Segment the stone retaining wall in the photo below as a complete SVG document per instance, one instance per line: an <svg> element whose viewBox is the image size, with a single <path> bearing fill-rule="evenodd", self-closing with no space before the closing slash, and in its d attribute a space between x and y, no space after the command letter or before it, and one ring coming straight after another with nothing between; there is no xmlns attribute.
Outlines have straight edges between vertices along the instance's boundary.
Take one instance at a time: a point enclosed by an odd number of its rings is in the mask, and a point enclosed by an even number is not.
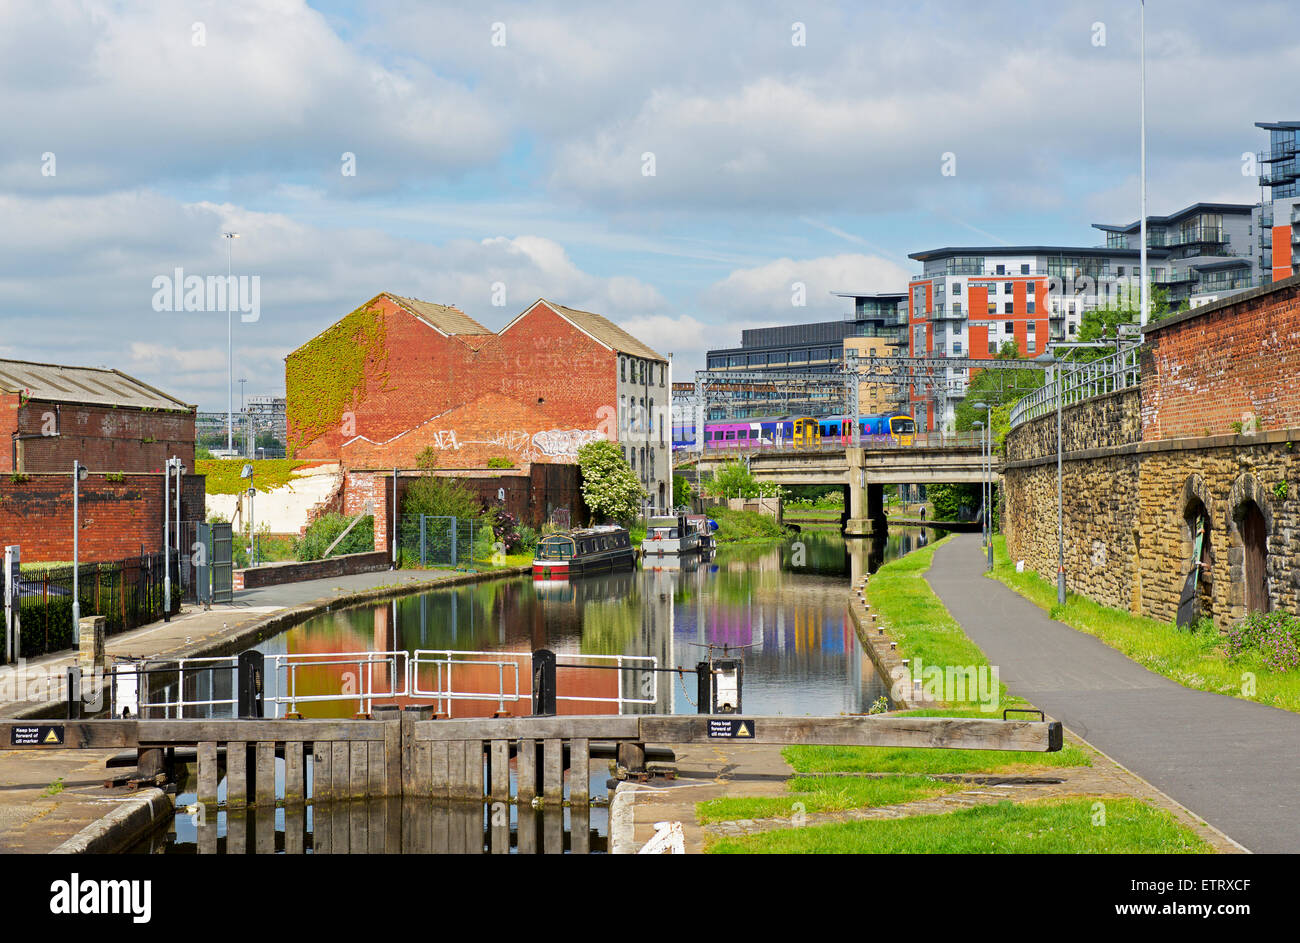
<svg viewBox="0 0 1300 943"><path fill-rule="evenodd" d="M234 587L236 591L280 584L384 570L389 569L391 558L387 551L375 551L341 555L322 560L305 562L287 561L267 564L234 571Z"/></svg>

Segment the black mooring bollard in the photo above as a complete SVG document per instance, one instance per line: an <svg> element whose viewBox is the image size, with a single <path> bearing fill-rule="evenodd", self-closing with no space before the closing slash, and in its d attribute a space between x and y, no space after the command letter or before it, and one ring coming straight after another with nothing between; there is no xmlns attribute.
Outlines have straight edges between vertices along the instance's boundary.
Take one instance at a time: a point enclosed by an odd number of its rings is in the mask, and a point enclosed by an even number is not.
<svg viewBox="0 0 1300 943"><path fill-rule="evenodd" d="M81 669L76 666L67 668L67 696L66 719L80 719L82 715Z"/></svg>
<svg viewBox="0 0 1300 943"><path fill-rule="evenodd" d="M698 662L696 667L697 681L697 714L707 714L712 712L713 698L713 683L711 665L706 661Z"/></svg>
<svg viewBox="0 0 1300 943"><path fill-rule="evenodd" d="M556 666L556 655L552 650L543 649L532 652L533 716L553 716L557 713Z"/></svg>

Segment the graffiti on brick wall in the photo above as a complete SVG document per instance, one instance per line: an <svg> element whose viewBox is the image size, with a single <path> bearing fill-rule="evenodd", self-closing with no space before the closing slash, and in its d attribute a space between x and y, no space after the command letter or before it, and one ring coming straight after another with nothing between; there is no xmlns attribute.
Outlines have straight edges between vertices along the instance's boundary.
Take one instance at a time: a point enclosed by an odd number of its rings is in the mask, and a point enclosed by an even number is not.
<svg viewBox="0 0 1300 943"><path fill-rule="evenodd" d="M501 431L483 439L471 439L459 437L455 430L438 430L429 434L428 446L439 451L455 451L470 446L490 446L518 453L524 461L533 461L540 457L576 460L577 449L589 442L606 439L605 434L597 430L569 429L551 429L531 434L523 430Z"/></svg>
<svg viewBox="0 0 1300 943"><path fill-rule="evenodd" d="M605 435L599 431L574 429L564 430L557 430L540 431L532 436L532 444L541 454L551 458L576 458L578 449L591 442L605 439Z"/></svg>

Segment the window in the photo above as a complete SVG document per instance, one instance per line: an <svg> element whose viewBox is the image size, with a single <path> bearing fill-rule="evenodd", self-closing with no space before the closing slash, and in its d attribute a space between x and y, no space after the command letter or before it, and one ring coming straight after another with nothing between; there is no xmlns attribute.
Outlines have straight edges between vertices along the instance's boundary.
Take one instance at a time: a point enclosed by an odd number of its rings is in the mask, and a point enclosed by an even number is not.
<svg viewBox="0 0 1300 943"><path fill-rule="evenodd" d="M953 351L955 355L962 355L962 345L960 341L955 341L953 347Z"/></svg>
<svg viewBox="0 0 1300 943"><path fill-rule="evenodd" d="M666 384L666 364L660 364L660 378L659 385L662 387Z"/></svg>
<svg viewBox="0 0 1300 943"><path fill-rule="evenodd" d="M1006 321L1004 324L1004 329L1005 333L1010 334L1014 333L1014 321Z"/></svg>
<svg viewBox="0 0 1300 943"><path fill-rule="evenodd" d="M1004 264L997 264L994 274L998 275L1002 275L1006 274Z"/></svg>
<svg viewBox="0 0 1300 943"><path fill-rule="evenodd" d="M1027 263L1021 265L1021 274L1025 275L1029 274L1030 267Z"/></svg>
<svg viewBox="0 0 1300 943"><path fill-rule="evenodd" d="M988 309L987 314L993 315L997 313L997 307L996 302L988 302Z"/></svg>
<svg viewBox="0 0 1300 943"><path fill-rule="evenodd" d="M1003 288L1003 293L1009 295L1014 294L1014 284L1011 282L1005 282Z"/></svg>
<svg viewBox="0 0 1300 943"><path fill-rule="evenodd" d="M637 470L636 469L636 453L635 449L630 449L630 466L633 471Z"/></svg>
<svg viewBox="0 0 1300 943"><path fill-rule="evenodd" d="M1122 277L1125 275L1125 266L1117 266L1117 276Z"/></svg>
<svg viewBox="0 0 1300 943"><path fill-rule="evenodd" d="M624 395L620 395L619 406L619 427L622 432L628 430L628 424L626 398Z"/></svg>
<svg viewBox="0 0 1300 943"><path fill-rule="evenodd" d="M1030 299L1027 303L1027 313L1032 314L1036 314L1036 302Z"/></svg>
<svg viewBox="0 0 1300 943"><path fill-rule="evenodd" d="M626 357L620 357L620 381L625 382L626 380Z"/></svg>
<svg viewBox="0 0 1300 943"><path fill-rule="evenodd" d="M1068 324L1068 333L1074 336L1076 329L1076 325L1072 322Z"/></svg>
<svg viewBox="0 0 1300 943"><path fill-rule="evenodd" d="M1036 332L1036 322L1031 320L1027 322L1027 331L1031 334Z"/></svg>
<svg viewBox="0 0 1300 943"><path fill-rule="evenodd" d="M996 356L998 352L998 344L994 341L990 340L989 345L989 351L988 349L989 356Z"/></svg>
<svg viewBox="0 0 1300 943"><path fill-rule="evenodd" d="M1027 353L1036 353L1036 342L1034 338L1029 338L1027 341Z"/></svg>
<svg viewBox="0 0 1300 943"><path fill-rule="evenodd" d="M1013 302L1008 301L1004 303L1004 314L1013 314Z"/></svg>
<svg viewBox="0 0 1300 943"><path fill-rule="evenodd" d="M959 281L953 283L953 294L961 294L962 288L962 283Z"/></svg>
<svg viewBox="0 0 1300 943"><path fill-rule="evenodd" d="M952 310L953 314L958 315L962 314L962 307L961 302L952 302Z"/></svg>

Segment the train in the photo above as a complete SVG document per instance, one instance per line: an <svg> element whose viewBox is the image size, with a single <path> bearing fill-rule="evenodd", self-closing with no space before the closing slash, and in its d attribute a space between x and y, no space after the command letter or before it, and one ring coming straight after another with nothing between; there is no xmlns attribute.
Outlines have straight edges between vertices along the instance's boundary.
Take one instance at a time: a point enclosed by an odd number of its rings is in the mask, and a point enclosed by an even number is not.
<svg viewBox="0 0 1300 943"><path fill-rule="evenodd" d="M756 418L745 421L711 421L704 424L704 445L706 449L814 448L833 445L847 445L852 439L853 419L841 415L822 417L799 416ZM888 440L894 444L908 446L912 444L916 431L914 418L903 413L858 416L860 440L866 442ZM673 451L697 448L694 422L673 425Z"/></svg>

